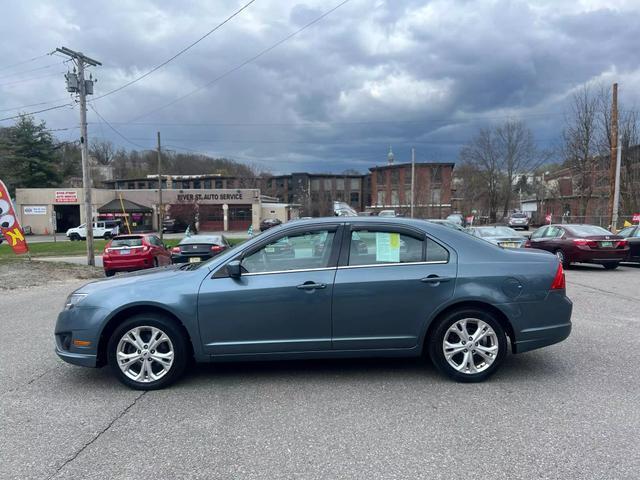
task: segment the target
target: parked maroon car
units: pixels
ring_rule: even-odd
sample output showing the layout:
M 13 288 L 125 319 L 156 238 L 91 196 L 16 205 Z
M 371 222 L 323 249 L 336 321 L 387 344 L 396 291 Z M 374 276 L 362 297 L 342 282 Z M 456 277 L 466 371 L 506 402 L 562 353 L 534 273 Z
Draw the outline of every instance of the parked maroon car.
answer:
M 626 239 L 627 243 L 629 247 L 629 253 L 627 261 L 640 263 L 640 225 L 635 225 L 637 226 L 626 227 L 617 234 Z
M 629 251 L 628 243 L 624 238 L 598 226 L 583 224 L 565 224 L 561 225 L 549 225 L 541 227 L 534 232 L 525 244 L 525 248 L 534 248 L 548 251 L 556 255 L 565 268 L 573 262 L 602 264 L 605 269 L 614 269 L 618 267 L 619 263 L 627 258 Z
M 171 254 L 156 234 L 142 234 L 134 235 L 119 235 L 110 240 L 105 247 L 103 255 L 103 264 L 106 277 L 112 276 L 117 272 L 126 272 L 139 270 L 171 264 Z

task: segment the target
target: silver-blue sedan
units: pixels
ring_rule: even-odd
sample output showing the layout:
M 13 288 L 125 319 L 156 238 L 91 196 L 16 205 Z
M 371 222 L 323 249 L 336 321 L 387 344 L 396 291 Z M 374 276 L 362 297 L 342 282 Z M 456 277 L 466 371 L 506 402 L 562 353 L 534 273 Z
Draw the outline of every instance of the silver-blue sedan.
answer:
M 373 356 L 406 357 L 429 355 L 437 368 L 454 380 L 468 382 L 482 381 L 495 372 L 504 359 L 509 345 L 515 354 L 563 341 L 570 333 L 572 304 L 566 295 L 564 273 L 555 255 L 531 250 L 506 250 L 457 230 L 420 220 L 371 217 L 335 217 L 287 222 L 204 263 L 161 268 L 87 284 L 70 295 L 55 327 L 56 352 L 65 362 L 91 367 L 109 364 L 117 377 L 131 388 L 150 390 L 165 387 L 182 376 L 193 358 L 196 362 Z M 290 244 L 292 253 L 284 256 L 277 245 Z

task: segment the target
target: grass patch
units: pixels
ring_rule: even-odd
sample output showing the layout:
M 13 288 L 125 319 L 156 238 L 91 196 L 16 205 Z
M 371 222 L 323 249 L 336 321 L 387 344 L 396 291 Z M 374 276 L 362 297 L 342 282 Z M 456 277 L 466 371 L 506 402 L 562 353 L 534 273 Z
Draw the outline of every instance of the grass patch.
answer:
M 78 256 L 86 254 L 86 241 L 73 241 L 63 240 L 56 242 L 45 242 L 29 244 L 29 250 L 32 257 L 57 256 Z M 18 257 L 7 243 L 3 242 L 0 246 L 0 260 L 20 258 L 26 258 L 26 254 Z M 94 250 L 96 254 L 101 254 L 107 242 L 101 238 L 94 241 Z M 166 239 L 165 242 L 170 248 L 178 244 L 181 239 Z M 232 246 L 243 242 L 243 239 L 233 239 L 227 239 Z

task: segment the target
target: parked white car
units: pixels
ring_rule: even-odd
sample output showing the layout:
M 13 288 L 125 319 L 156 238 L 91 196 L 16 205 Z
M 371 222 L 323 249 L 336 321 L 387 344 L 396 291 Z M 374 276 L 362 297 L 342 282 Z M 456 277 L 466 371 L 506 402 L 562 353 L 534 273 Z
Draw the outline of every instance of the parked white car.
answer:
M 114 221 L 99 221 L 93 223 L 93 234 L 94 238 L 101 238 L 108 239 L 119 234 L 119 223 Z M 86 240 L 86 223 L 79 226 L 68 230 L 67 229 L 66 235 L 71 241 L 78 240 Z
M 397 215 L 395 211 L 396 210 L 381 210 L 378 215 L 380 217 L 396 217 Z

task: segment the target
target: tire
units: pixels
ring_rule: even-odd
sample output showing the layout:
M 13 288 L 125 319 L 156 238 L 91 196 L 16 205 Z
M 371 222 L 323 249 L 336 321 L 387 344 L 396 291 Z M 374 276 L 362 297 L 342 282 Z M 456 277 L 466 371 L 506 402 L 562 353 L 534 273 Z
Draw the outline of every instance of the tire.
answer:
M 78 241 L 80 240 L 80 236 L 78 234 L 74 233 L 72 233 L 69 238 L 70 238 L 70 241 Z
M 107 348 L 108 362 L 118 380 L 130 388 L 138 390 L 155 390 L 165 388 L 179 379 L 183 374 L 190 359 L 190 350 L 186 336 L 174 321 L 162 315 L 153 313 L 143 313 L 132 317 L 126 320 L 116 328 L 109 340 Z M 129 368 L 121 368 L 118 358 L 118 352 L 134 356 L 135 360 L 130 363 Z M 157 350 L 151 348 L 150 337 L 153 335 L 161 339 L 159 333 L 164 334 L 165 338 L 157 344 Z M 151 366 L 151 373 L 147 370 L 143 371 L 143 365 Z M 168 353 L 172 353 L 171 362 L 167 367 Z M 135 336 L 130 336 L 131 332 L 136 332 L 139 341 L 134 340 Z
M 570 264 L 563 250 L 559 249 L 554 252 L 554 253 L 562 265 L 565 269 L 569 268 Z
M 109 270 L 105 270 L 105 275 L 106 277 L 110 277 L 114 276 L 116 272 L 114 271 Z
M 505 331 L 497 320 L 489 313 L 480 309 L 470 308 L 454 311 L 437 320 L 437 324 L 429 340 L 428 347 L 429 354 L 433 363 L 439 371 L 457 382 L 470 383 L 484 381 L 497 370 L 505 358 L 507 349 L 507 341 Z M 479 327 L 481 331 L 486 332 L 481 341 L 472 345 L 470 353 L 464 346 L 469 344 L 469 337 L 475 337 Z M 445 339 L 452 345 L 460 345 L 455 350 L 459 350 L 448 358 L 445 353 Z M 467 338 L 463 340 L 464 333 L 459 335 L 455 332 L 463 332 L 460 327 L 466 324 Z M 480 349 L 475 346 L 482 347 L 485 357 L 479 355 Z M 492 358 L 490 364 L 488 358 Z
M 614 270 L 618 268 L 619 267 L 619 263 L 607 263 L 602 266 L 607 270 Z
M 103 236 L 104 241 L 105 240 L 109 240 L 111 238 L 111 234 L 110 232 L 106 232 Z
M 153 260 L 153 268 L 158 268 L 159 266 L 159 262 L 157 257 L 154 257 Z

